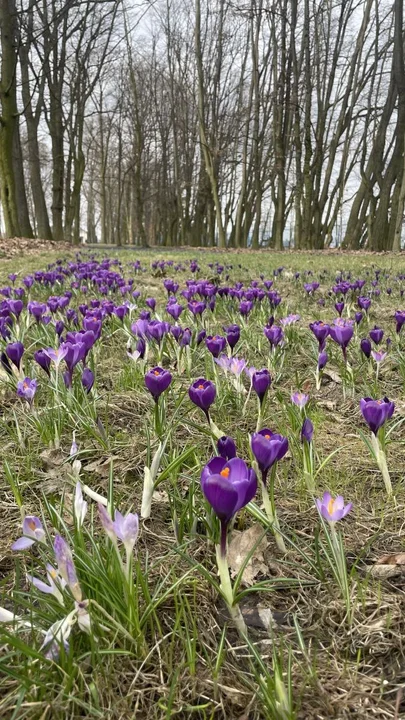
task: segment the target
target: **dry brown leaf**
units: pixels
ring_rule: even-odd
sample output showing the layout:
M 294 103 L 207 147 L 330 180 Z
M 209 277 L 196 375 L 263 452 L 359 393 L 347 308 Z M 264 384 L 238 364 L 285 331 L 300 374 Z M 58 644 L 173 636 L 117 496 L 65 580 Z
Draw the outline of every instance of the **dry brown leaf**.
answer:
M 86 465 L 83 469 L 87 472 L 91 473 L 93 472 L 98 474 L 104 477 L 108 477 L 110 472 L 110 465 L 111 461 L 115 461 L 115 460 L 119 459 L 119 455 L 106 458 L 100 458 Z
M 50 449 L 48 448 L 40 453 L 40 456 L 43 462 L 45 469 L 52 470 L 61 466 L 64 461 L 64 457 L 60 449 Z
M 326 378 L 328 378 L 334 382 L 338 384 L 342 384 L 342 379 L 340 375 L 336 372 L 330 369 L 326 370 L 324 370 L 323 375 Z
M 385 579 L 401 575 L 405 575 L 405 553 L 398 553 L 394 554 L 388 554 L 379 558 L 371 569 L 371 573 L 375 578 Z
M 317 404 L 320 407 L 325 408 L 332 411 L 336 410 L 337 405 L 336 401 L 331 401 L 325 400 L 327 401 L 318 401 Z
M 259 573 L 268 574 L 268 568 L 264 561 L 264 553 L 269 543 L 261 525 L 256 524 L 242 532 L 235 531 L 232 535 L 228 550 L 228 561 L 232 577 L 235 577 L 239 572 L 247 557 L 252 551 L 257 542 L 258 543 L 243 572 L 242 583 L 251 586 Z
M 383 556 L 376 561 L 376 565 L 405 565 L 405 553 L 396 553 L 394 554 L 388 554 Z

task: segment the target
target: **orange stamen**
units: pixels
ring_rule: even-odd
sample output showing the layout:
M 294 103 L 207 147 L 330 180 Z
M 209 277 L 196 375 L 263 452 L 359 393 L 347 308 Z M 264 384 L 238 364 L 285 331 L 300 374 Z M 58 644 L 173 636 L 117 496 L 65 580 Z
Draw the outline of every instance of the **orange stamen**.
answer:
M 229 477 L 230 471 L 229 467 L 225 467 L 220 473 L 221 476 L 227 478 Z

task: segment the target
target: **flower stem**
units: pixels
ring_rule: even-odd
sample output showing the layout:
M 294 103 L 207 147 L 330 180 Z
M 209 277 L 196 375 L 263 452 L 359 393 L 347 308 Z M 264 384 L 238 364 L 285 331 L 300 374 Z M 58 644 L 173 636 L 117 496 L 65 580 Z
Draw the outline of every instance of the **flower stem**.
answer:
M 259 432 L 261 426 L 262 420 L 262 402 L 258 397 L 258 414 L 256 428 L 256 433 Z
M 371 440 L 374 452 L 376 457 L 377 463 L 382 475 L 386 491 L 389 496 L 393 494 L 392 485 L 389 473 L 387 464 L 386 455 L 381 443 L 379 439 L 372 432 Z
M 271 471 L 269 483 L 270 493 L 267 491 L 266 478 L 262 476 L 262 498 L 266 514 L 272 526 L 273 531 L 278 549 L 283 553 L 286 553 L 286 547 L 282 536 L 280 530 L 275 506 L 274 497 L 275 466 L 274 465 Z
M 234 598 L 232 585 L 229 570 L 227 558 L 227 523 L 221 520 L 221 531 L 220 544 L 216 546 L 216 554 L 218 571 L 220 579 L 220 588 L 227 605 L 232 619 L 239 633 L 244 637 L 247 633 L 247 629 L 240 609 L 238 604 L 234 604 Z

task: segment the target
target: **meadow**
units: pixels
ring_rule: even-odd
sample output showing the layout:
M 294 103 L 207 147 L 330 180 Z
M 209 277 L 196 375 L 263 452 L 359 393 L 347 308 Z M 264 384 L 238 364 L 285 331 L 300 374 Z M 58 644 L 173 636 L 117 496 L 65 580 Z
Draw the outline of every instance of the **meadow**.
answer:
M 400 255 L 182 251 L 80 251 L 1 261 L 0 273 L 0 502 L 2 523 L 0 578 L 0 717 L 9 720 L 173 718 L 248 720 L 399 719 L 404 711 L 404 494 L 405 262 Z

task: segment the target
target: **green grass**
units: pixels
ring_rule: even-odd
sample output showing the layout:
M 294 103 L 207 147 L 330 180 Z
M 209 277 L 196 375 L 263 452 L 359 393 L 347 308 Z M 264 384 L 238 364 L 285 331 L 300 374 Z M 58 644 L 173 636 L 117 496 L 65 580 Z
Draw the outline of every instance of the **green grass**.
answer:
M 289 453 L 276 469 L 275 502 L 287 553 L 280 554 L 258 497 L 236 517 L 234 530 L 242 532 L 259 523 L 266 544 L 259 558 L 260 570 L 249 586 L 237 578 L 238 599 L 250 626 L 247 641 L 238 636 L 220 594 L 215 558 L 216 525 L 200 492 L 200 472 L 213 453 L 213 439 L 203 414 L 188 401 L 189 382 L 203 376 L 216 380 L 217 396 L 211 415 L 216 426 L 235 439 L 239 455 L 251 463 L 249 437 L 258 422 L 256 397 L 238 394 L 228 376 L 215 366 L 203 343 L 191 352 L 191 364 L 175 365 L 175 342 L 164 347 L 162 361 L 175 378 L 166 396 L 165 448 L 158 472 L 150 519 L 142 521 L 130 573 L 135 582 L 126 581 L 117 552 L 102 530 L 95 503 L 91 501 L 82 529 L 74 523 L 73 508 L 76 477 L 69 454 L 74 430 L 79 449 L 80 481 L 124 511 L 140 512 L 144 473 L 158 447 L 153 418 L 153 401 L 144 388 L 144 367 L 128 358 L 126 350 L 131 321 L 108 320 L 90 359 L 97 379 L 89 397 L 82 389 L 77 371 L 72 393 L 59 381 L 57 387 L 33 362 L 33 350 L 54 344 L 51 328 L 31 324 L 20 328 L 26 348 L 24 371 L 39 380 L 33 412 L 15 395 L 16 378 L 0 375 L 0 479 L 2 515 L 0 605 L 33 623 L 30 630 L 1 625 L 0 716 L 11 720 L 165 718 L 281 720 L 321 718 L 395 718 L 398 692 L 403 683 L 403 585 L 401 575 L 381 580 L 369 572 L 381 555 L 403 551 L 404 443 L 403 437 L 405 356 L 395 340 L 394 310 L 402 308 L 401 283 L 393 278 L 405 270 L 401 257 L 334 254 L 221 253 L 198 251 L 108 252 L 122 261 L 126 278 L 132 274 L 126 263 L 139 259 L 148 270 L 135 276 L 134 288 L 158 298 L 158 314 L 166 317 L 162 274 L 150 270 L 151 261 L 171 258 L 184 264 L 194 256 L 201 266 L 201 277 L 214 278 L 209 262 L 231 265 L 229 282 L 258 280 L 261 273 L 268 279 L 281 264 L 286 270 L 274 283 L 283 300 L 276 312 L 277 319 L 298 311 L 302 320 L 288 330 L 289 342 L 273 363 L 262 329 L 270 314 L 267 303 L 255 309 L 242 330 L 236 354 L 258 368 L 271 364 L 272 384 L 260 423 L 289 437 Z M 381 280 L 381 293 L 348 350 L 355 380 L 344 395 L 341 380 L 345 372 L 339 348 L 328 340 L 329 361 L 320 391 L 315 388 L 317 345 L 307 326 L 314 319 L 332 320 L 336 314 L 328 294 L 337 270 L 351 270 L 354 280 L 377 267 L 392 276 Z M 74 627 L 67 650 L 52 662 L 40 650 L 44 631 L 75 607 L 71 593 L 64 590 L 65 610 L 54 596 L 41 594 L 25 579 L 28 573 L 45 580 L 43 565 L 53 559 L 51 543 L 59 531 L 73 549 L 76 570 L 93 625 L 90 636 Z M 299 434 L 302 420 L 289 398 L 298 388 L 311 395 L 307 411 L 314 425 L 315 476 L 316 496 L 341 493 L 355 507 L 339 529 L 345 555 L 346 579 L 334 571 L 333 549 L 305 483 Z M 381 475 L 360 434 L 369 435 L 359 410 L 359 398 L 369 395 L 394 399 L 397 406 L 389 439 L 388 460 L 395 496 L 387 499 Z M 360 338 L 376 323 L 394 340 L 377 382 L 358 348 Z M 21 533 L 21 514 L 39 514 L 49 531 L 49 544 L 16 555 L 9 546 Z M 9 271 L 26 273 L 45 268 L 57 256 L 41 256 L 1 262 L 0 287 L 5 287 Z M 236 304 L 218 302 L 216 314 L 206 313 L 206 331 L 219 334 L 223 324 L 240 321 Z M 315 297 L 310 299 L 290 274 L 296 271 L 326 272 Z M 97 296 L 92 289 L 73 298 L 74 307 Z M 35 289 L 35 300 L 64 291 Z M 154 365 L 158 352 L 152 344 L 146 370 Z M 257 618 L 259 610 L 271 623 L 267 629 Z M 175 274 L 182 287 L 191 272 Z M 184 313 L 179 322 L 185 327 L 192 320 Z M 316 300 L 325 297 L 324 308 Z

